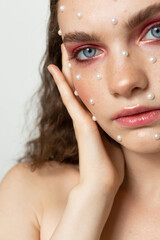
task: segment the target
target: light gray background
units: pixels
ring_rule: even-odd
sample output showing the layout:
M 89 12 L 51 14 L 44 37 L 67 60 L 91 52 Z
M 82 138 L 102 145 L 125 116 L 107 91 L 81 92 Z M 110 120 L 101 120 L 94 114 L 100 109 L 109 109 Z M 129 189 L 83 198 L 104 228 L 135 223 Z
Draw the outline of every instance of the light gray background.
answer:
M 0 0 L 0 182 L 12 166 L 16 164 L 16 160 L 21 156 L 24 150 L 24 143 L 26 142 L 29 130 L 24 127 L 25 119 L 25 111 L 27 102 L 39 86 L 40 80 L 38 69 L 39 63 L 45 50 L 46 32 L 46 28 L 49 15 L 49 0 Z M 29 126 L 32 126 L 32 124 L 35 113 L 34 108 L 30 113 L 30 119 Z

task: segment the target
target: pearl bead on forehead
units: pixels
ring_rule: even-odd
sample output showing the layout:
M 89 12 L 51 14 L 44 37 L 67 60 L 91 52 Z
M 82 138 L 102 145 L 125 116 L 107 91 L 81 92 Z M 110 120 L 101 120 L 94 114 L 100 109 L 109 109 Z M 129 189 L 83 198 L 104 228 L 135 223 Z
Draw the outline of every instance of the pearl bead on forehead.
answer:
M 62 11 L 63 13 L 65 8 L 62 4 L 59 9 L 60 9 L 61 13 Z
M 60 29 L 58 31 L 58 35 L 61 36 L 62 36 L 62 33 Z
M 112 18 L 111 21 L 112 24 L 115 25 L 119 22 L 118 21 L 116 18 Z

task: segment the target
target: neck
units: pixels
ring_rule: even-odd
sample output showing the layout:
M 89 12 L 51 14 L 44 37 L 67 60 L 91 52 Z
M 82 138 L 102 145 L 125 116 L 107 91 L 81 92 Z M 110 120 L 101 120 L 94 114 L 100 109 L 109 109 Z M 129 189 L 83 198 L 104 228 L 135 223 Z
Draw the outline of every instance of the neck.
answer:
M 125 177 L 123 185 L 123 187 L 129 191 L 130 191 L 138 196 L 154 196 L 160 196 L 160 152 L 152 153 L 139 153 L 131 151 L 123 147 L 122 148 L 124 153 L 126 166 L 125 173 Z M 152 194 L 153 195 L 148 195 L 148 194 Z

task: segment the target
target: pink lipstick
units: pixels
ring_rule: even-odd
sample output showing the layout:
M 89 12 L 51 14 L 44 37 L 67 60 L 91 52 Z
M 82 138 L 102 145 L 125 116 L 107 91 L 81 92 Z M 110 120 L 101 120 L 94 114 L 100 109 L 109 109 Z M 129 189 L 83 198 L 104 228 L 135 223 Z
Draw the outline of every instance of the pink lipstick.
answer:
M 123 126 L 130 127 L 136 127 L 141 126 L 148 125 L 154 122 L 159 119 L 160 119 L 160 107 L 154 107 L 139 106 L 141 107 L 136 107 L 133 109 L 124 109 L 121 111 L 115 114 L 112 118 L 112 120 L 114 120 L 119 124 Z

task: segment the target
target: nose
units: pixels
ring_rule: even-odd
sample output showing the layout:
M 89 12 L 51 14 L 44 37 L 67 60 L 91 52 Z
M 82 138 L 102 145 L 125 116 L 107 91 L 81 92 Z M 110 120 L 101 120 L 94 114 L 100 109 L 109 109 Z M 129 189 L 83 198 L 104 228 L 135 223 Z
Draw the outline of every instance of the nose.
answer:
M 125 64 L 125 66 L 122 66 L 122 65 L 116 68 L 116 67 L 110 71 L 111 74 L 109 78 L 108 85 L 109 90 L 112 95 L 117 97 L 118 96 L 122 96 L 126 98 L 128 98 L 139 92 L 141 92 L 145 90 L 147 88 L 148 84 L 148 79 L 145 73 L 139 66 L 136 66 L 131 63 L 129 64 Z

